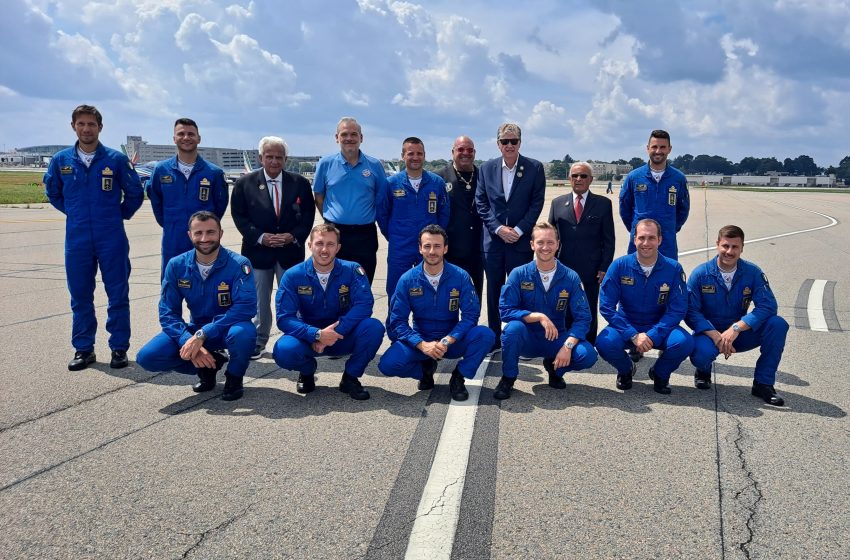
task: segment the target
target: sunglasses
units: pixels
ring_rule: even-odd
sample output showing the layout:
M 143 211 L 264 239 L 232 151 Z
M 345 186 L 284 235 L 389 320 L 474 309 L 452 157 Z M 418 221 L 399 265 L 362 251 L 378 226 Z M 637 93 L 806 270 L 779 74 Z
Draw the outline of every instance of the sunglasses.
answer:
M 573 178 L 577 178 L 586 179 L 590 176 L 588 174 L 582 173 L 580 174 L 571 174 L 572 179 Z
M 509 144 L 515 146 L 519 144 L 520 140 L 518 139 L 500 139 L 499 141 L 501 145 L 505 146 Z

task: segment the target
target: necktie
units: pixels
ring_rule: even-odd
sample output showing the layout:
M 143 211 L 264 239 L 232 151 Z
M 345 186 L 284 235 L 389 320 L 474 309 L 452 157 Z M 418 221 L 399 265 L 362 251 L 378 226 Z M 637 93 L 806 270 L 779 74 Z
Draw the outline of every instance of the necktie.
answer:
M 576 220 L 577 222 L 580 221 L 583 212 L 582 197 L 579 195 L 576 200 L 575 208 Z
M 279 220 L 280 217 L 280 193 L 277 186 L 278 182 L 276 179 L 271 180 L 273 192 L 274 203 L 276 216 Z

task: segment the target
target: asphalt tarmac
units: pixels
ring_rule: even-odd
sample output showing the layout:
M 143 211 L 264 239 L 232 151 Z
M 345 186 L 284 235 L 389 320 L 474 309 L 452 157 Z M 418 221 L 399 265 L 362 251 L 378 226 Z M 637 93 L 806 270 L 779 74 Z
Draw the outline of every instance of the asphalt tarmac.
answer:
M 687 361 L 673 376 L 671 396 L 656 395 L 647 376 L 653 352 L 640 362 L 632 391 L 617 391 L 613 369 L 601 360 L 590 371 L 568 374 L 566 390 L 549 389 L 540 359 L 523 363 L 511 400 L 492 399 L 500 371 L 499 353 L 484 363 L 475 402 L 452 403 L 446 385 L 454 362 L 441 362 L 434 391 L 418 391 L 414 380 L 383 378 L 373 362 L 362 381 L 372 398 L 358 403 L 336 389 L 344 362 L 319 359 L 318 391 L 306 396 L 295 393 L 296 373 L 279 369 L 268 354 L 248 368 L 245 397 L 229 404 L 218 399 L 222 387 L 211 393 L 192 393 L 194 378 L 176 373 L 151 374 L 136 366 L 111 371 L 105 330 L 105 295 L 98 285 L 98 364 L 82 372 L 69 372 L 71 317 L 63 263 L 64 217 L 51 207 L 0 209 L 0 330 L 3 352 L 0 367 L 0 556 L 4 558 L 404 558 L 850 558 L 850 440 L 848 364 L 850 360 L 850 197 L 841 193 L 785 193 L 692 189 L 691 217 L 679 235 L 680 260 L 687 272 L 711 256 L 717 229 L 729 222 L 743 226 L 748 238 L 743 257 L 763 267 L 791 328 L 776 384 L 787 406 L 774 409 L 749 394 L 757 351 L 717 362 L 711 391 L 695 390 Z M 132 359 L 140 347 L 160 330 L 158 319 L 160 232 L 147 203 L 127 225 L 131 246 Z M 382 241 L 375 285 L 375 317 L 386 318 L 384 287 L 386 245 Z M 224 244 L 238 251 L 240 237 L 227 216 Z M 617 219 L 617 255 L 625 252 L 627 232 Z M 543 217 L 549 214 L 549 201 L 566 189 L 549 187 Z

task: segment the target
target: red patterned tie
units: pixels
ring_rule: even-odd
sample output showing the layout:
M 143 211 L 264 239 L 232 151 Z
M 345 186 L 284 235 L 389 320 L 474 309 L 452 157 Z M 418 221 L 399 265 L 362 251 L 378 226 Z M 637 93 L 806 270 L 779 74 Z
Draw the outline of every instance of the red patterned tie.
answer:
M 581 220 L 582 214 L 583 212 L 582 197 L 579 195 L 576 200 L 575 208 L 576 220 L 577 222 Z

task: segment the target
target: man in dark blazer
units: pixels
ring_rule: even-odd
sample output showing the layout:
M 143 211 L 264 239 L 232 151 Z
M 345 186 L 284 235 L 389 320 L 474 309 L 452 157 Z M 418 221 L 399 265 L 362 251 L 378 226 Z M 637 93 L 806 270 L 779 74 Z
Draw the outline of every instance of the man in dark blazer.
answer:
M 558 229 L 561 241 L 559 260 L 578 274 L 582 282 L 592 315 L 591 325 L 586 337 L 587 342 L 595 344 L 598 327 L 597 311 L 598 307 L 599 287 L 613 258 L 615 247 L 615 237 L 612 204 L 608 198 L 590 192 L 589 187 L 593 180 L 592 169 L 588 163 L 576 162 L 570 168 L 569 179 L 572 186 L 572 192 L 555 198 L 551 206 L 548 221 Z
M 520 155 L 521 131 L 519 125 L 507 123 L 499 127 L 497 133 L 497 146 L 503 156 L 481 164 L 476 192 L 476 206 L 483 223 L 482 238 L 487 289 L 488 324 L 496 335 L 495 350 L 501 347 L 501 321 L 499 313 L 499 297 L 507 275 L 516 267 L 531 262 L 533 258 L 530 233 L 543 209 L 545 193 L 545 176 L 541 162 Z
M 470 275 L 478 298 L 482 300 L 484 277 L 484 269 L 481 249 L 482 225 L 475 203 L 475 192 L 479 170 L 474 164 L 475 156 L 475 148 L 472 139 L 466 136 L 459 136 L 455 141 L 452 148 L 452 163 L 438 173 L 446 182 L 446 188 L 450 201 L 450 217 L 447 229 L 449 250 L 444 259 L 463 269 Z
M 301 175 L 284 171 L 288 150 L 286 143 L 279 137 L 269 136 L 260 140 L 259 150 L 262 169 L 242 176 L 235 184 L 231 199 L 231 210 L 234 223 L 243 236 L 241 253 L 250 260 L 253 266 L 257 295 L 257 314 L 253 321 L 257 327 L 257 341 L 251 359 L 258 359 L 265 350 L 273 320 L 271 300 L 275 277 L 279 283 L 285 270 L 304 261 L 305 255 L 304 245 L 313 225 L 315 213 L 314 199 L 309 182 Z

